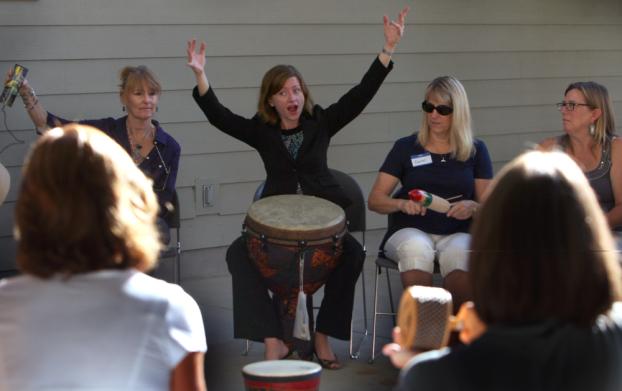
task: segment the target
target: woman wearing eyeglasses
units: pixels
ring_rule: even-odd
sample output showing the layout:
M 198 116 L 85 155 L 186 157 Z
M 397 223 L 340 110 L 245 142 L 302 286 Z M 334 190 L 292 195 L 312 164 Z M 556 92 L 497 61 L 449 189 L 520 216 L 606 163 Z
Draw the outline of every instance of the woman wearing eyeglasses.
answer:
M 545 150 L 560 148 L 576 161 L 587 177 L 591 186 L 596 193 L 600 205 L 605 213 L 609 226 L 617 233 L 618 241 L 622 233 L 622 140 L 614 135 L 615 129 L 614 113 L 608 91 L 604 86 L 595 82 L 574 82 L 565 89 L 564 100 L 557 105 L 561 113 L 563 127 L 565 134 L 544 140 L 540 145 Z
M 156 193 L 160 207 L 158 223 L 163 242 L 168 243 L 170 239 L 168 226 L 166 220 L 173 199 L 180 156 L 180 146 L 172 136 L 163 130 L 158 122 L 153 117 L 158 108 L 158 103 L 161 92 L 161 85 L 151 70 L 144 66 L 127 66 L 120 71 L 120 98 L 123 110 L 127 115 L 116 119 L 111 117 L 91 120 L 69 121 L 46 111 L 26 79 L 19 90 L 26 109 L 38 132 L 42 133 L 53 127 L 72 122 L 93 126 L 101 130 L 123 147 L 130 155 L 135 163 L 153 182 L 153 188 Z M 10 71 L 7 80 L 11 77 Z
M 444 287 L 452 293 L 454 303 L 460 304 L 470 297 L 467 280 L 467 262 L 470 237 L 468 233 L 469 226 L 493 174 L 491 162 L 487 148 L 483 142 L 473 138 L 469 105 L 466 93 L 461 83 L 453 77 L 445 76 L 434 79 L 427 87 L 422 107 L 424 111 L 420 130 L 412 135 L 397 140 L 381 167 L 368 198 L 369 209 L 382 214 L 392 214 L 391 222 L 380 248 L 387 257 L 397 262 L 404 287 L 415 285 L 431 286 L 435 256 L 438 260 Z M 414 189 L 420 189 L 452 201 L 451 209 L 445 213 L 432 211 L 409 199 L 408 192 Z M 401 188 L 394 192 L 399 183 Z

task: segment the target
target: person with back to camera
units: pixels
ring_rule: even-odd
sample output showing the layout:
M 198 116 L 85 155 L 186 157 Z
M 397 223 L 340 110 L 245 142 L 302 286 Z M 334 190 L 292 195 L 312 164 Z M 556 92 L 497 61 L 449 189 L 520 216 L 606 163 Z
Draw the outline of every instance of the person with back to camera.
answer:
M 19 91 L 28 113 L 38 132 L 43 132 L 52 127 L 71 122 L 76 122 L 98 128 L 112 138 L 129 153 L 135 164 L 149 177 L 153 180 L 153 188 L 156 193 L 160 207 L 158 225 L 163 242 L 167 245 L 170 240 L 169 226 L 166 222 L 174 195 L 180 156 L 180 146 L 172 136 L 163 130 L 159 123 L 153 117 L 158 108 L 161 86 L 154 73 L 145 66 L 125 66 L 120 73 L 120 89 L 119 93 L 123 111 L 127 111 L 127 115 L 119 118 L 109 118 L 69 121 L 46 111 L 26 78 Z M 7 79 L 12 75 L 9 71 Z
M 424 112 L 419 132 L 397 140 L 381 167 L 368 198 L 368 209 L 383 214 L 395 214 L 380 247 L 386 256 L 397 262 L 403 287 L 415 285 L 432 286 L 434 262 L 436 252 L 443 280 L 443 287 L 452 294 L 454 303 L 459 304 L 470 298 L 467 279 L 467 266 L 470 222 L 477 210 L 493 174 L 490 157 L 484 142 L 473 138 L 468 99 L 463 86 L 456 78 L 449 76 L 435 78 L 427 87 L 422 107 Z M 453 204 L 446 213 L 433 211 L 410 199 L 407 193 L 414 189 L 420 189 L 443 198 L 452 198 Z M 398 183 L 402 187 L 394 194 Z
M 61 389 L 150 390 L 205 390 L 203 359 L 207 348 L 201 312 L 197 304 L 181 287 L 151 277 L 143 273 L 154 266 L 161 247 L 155 222 L 158 208 L 151 181 L 137 168 L 131 158 L 114 140 L 90 126 L 72 124 L 50 130 L 37 140 L 24 166 L 22 183 L 15 210 L 15 234 L 17 242 L 17 263 L 23 275 L 0 282 L 0 390 Z
M 396 22 L 384 17 L 384 46 L 359 84 L 353 88 L 334 104 L 326 108 L 313 104 L 307 85 L 299 72 L 292 65 L 277 65 L 266 72 L 261 85 L 257 114 L 251 119 L 244 118 L 231 112 L 219 102 L 205 75 L 205 43 L 197 51 L 194 39 L 187 43 L 188 65 L 196 75 L 197 85 L 193 91 L 194 98 L 210 122 L 218 129 L 248 144 L 258 151 L 264 164 L 267 176 L 262 196 L 299 193 L 324 198 L 344 208 L 351 203 L 330 173 L 327 164 L 327 149 L 331 138 L 358 115 L 371 100 L 392 67 L 391 56 L 402 36 L 408 6 L 400 12 Z M 261 277 L 249 257 L 241 236 L 231 244 L 227 254 L 227 262 L 233 280 L 234 312 L 234 334 L 236 338 L 244 338 L 265 343 L 265 359 L 276 359 L 286 357 L 290 351 L 283 341 L 280 325 Z M 349 339 L 355 286 L 364 261 L 362 246 L 348 233 L 344 238 L 342 262 L 331 274 L 326 283 L 314 340 L 315 352 L 322 366 L 329 369 L 342 368 L 329 344 L 328 336 L 345 340 Z
M 598 83 L 589 81 L 572 83 L 566 88 L 563 101 L 557 104 L 562 116 L 562 122 L 565 135 L 545 139 L 540 145 L 542 149 L 547 150 L 555 148 L 560 148 L 577 162 L 587 177 L 596 194 L 601 207 L 605 213 L 609 225 L 616 235 L 618 242 L 622 242 L 622 140 L 615 136 L 615 119 L 611 100 L 607 88 Z
M 582 171 L 569 156 L 561 152 L 532 151 L 519 156 L 503 168 L 491 186 L 492 190 L 478 213 L 472 231 L 469 280 L 474 300 L 461 310 L 464 327 L 460 337 L 468 345 L 422 353 L 408 360 L 414 353 L 400 347 L 400 329 L 394 331 L 395 344 L 385 346 L 384 352 L 389 355 L 396 366 L 403 367 L 397 390 L 544 390 L 585 390 L 616 391 L 622 389 L 622 276 L 613 239 L 605 217 Z

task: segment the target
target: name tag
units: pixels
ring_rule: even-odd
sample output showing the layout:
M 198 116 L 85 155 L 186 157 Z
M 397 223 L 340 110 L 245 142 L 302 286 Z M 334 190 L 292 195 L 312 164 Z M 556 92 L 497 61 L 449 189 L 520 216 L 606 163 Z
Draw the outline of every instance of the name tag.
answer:
M 430 153 L 422 153 L 424 154 L 412 155 L 411 158 L 411 162 L 413 167 L 423 166 L 424 165 L 431 164 L 432 162 L 432 158 Z

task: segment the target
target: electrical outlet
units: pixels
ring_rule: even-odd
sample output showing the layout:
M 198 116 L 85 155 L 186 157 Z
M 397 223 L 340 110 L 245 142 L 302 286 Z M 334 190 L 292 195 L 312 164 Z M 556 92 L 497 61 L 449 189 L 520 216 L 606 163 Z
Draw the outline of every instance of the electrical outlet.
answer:
M 195 205 L 196 215 L 218 213 L 220 210 L 220 184 L 213 179 L 203 178 L 195 178 Z

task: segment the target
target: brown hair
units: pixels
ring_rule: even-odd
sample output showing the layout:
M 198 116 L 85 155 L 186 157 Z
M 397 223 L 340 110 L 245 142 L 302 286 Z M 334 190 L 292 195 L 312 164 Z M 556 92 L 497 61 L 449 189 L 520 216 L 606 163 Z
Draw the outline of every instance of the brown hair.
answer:
M 589 325 L 610 308 L 613 302 L 621 298 L 622 280 L 615 245 L 604 215 L 586 178 L 574 161 L 564 153 L 533 151 L 519 156 L 503 168 L 491 186 L 491 191 L 475 220 L 472 232 L 469 277 L 477 312 L 485 323 L 529 322 L 553 318 L 581 325 Z
M 144 82 L 159 95 L 162 89 L 159 82 L 152 71 L 142 64 L 138 66 L 125 66 L 120 72 L 120 95 L 122 95 L 126 92 L 142 86 Z
M 292 77 L 296 77 L 300 84 L 305 100 L 303 112 L 310 115 L 313 107 L 313 101 L 308 88 L 300 72 L 293 65 L 276 65 L 267 71 L 263 77 L 260 91 L 257 111 L 261 119 L 267 123 L 273 125 L 278 123 L 280 119 L 278 114 L 275 108 L 270 106 L 269 99 L 275 94 L 281 90 L 288 79 Z
M 30 153 L 23 170 L 23 178 L 15 210 L 15 235 L 18 241 L 17 260 L 19 268 L 26 273 L 45 278 L 58 273 L 68 276 L 74 274 L 104 269 L 123 269 L 134 267 L 140 270 L 148 270 L 154 265 L 161 247 L 155 223 L 158 206 L 150 180 L 138 169 L 129 156 L 116 142 L 95 128 L 76 124 L 69 124 L 62 127 L 52 129 L 39 138 Z
M 582 93 L 586 100 L 586 104 L 593 109 L 600 109 L 602 113 L 595 123 L 595 130 L 593 136 L 597 143 L 602 145 L 606 138 L 614 134 L 615 130 L 615 122 L 613 108 L 607 88 L 601 84 L 591 81 L 585 82 L 575 82 L 570 84 L 566 89 L 564 95 L 570 91 L 575 89 Z

